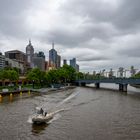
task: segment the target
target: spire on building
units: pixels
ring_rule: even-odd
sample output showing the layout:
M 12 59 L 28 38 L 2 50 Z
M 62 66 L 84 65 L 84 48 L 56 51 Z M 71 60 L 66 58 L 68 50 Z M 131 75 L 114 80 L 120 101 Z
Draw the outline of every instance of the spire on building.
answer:
M 31 45 L 31 40 L 29 38 L 29 45 Z
M 52 44 L 52 49 L 54 49 L 54 41 Z

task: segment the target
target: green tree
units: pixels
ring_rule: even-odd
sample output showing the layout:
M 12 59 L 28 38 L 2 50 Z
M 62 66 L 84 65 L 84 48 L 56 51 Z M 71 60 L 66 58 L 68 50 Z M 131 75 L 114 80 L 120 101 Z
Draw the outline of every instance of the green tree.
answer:
M 46 73 L 42 71 L 38 68 L 33 68 L 35 69 L 30 70 L 27 74 L 26 76 L 28 80 L 29 80 L 40 86 L 41 84 L 41 87 L 45 80 L 45 75 Z

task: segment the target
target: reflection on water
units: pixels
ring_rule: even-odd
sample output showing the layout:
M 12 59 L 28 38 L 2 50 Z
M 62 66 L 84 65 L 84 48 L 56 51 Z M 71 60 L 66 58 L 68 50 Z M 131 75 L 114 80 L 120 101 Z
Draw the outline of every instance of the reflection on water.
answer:
M 33 134 L 38 134 L 44 131 L 49 124 L 45 123 L 40 123 L 42 124 L 32 124 L 32 130 Z

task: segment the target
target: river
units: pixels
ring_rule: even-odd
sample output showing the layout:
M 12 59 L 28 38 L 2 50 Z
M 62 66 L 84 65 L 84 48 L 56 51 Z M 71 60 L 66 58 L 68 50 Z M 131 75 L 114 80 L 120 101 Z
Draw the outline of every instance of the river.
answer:
M 115 86 L 114 90 L 106 89 L 96 89 L 92 87 L 77 87 L 72 89 L 61 91 L 55 91 L 43 94 L 39 94 L 33 93 L 29 95 L 25 93 L 21 95 L 14 95 L 13 97 L 5 96 L 2 100 L 0 104 L 0 140 L 140 140 L 140 90 L 133 88 L 129 88 L 128 94 L 119 92 Z M 34 114 L 34 110 L 36 106 L 41 107 L 49 112 L 60 110 L 49 123 L 50 124 L 36 125 L 32 124 L 31 119 L 32 115 Z

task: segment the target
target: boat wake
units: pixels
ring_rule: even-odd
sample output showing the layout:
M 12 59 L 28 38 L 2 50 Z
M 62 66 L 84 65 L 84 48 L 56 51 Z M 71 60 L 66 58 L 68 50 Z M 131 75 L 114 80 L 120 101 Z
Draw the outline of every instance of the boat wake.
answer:
M 77 93 L 72 94 L 66 98 L 55 107 L 58 107 L 62 105 L 70 100 L 74 98 L 78 95 L 78 91 Z

